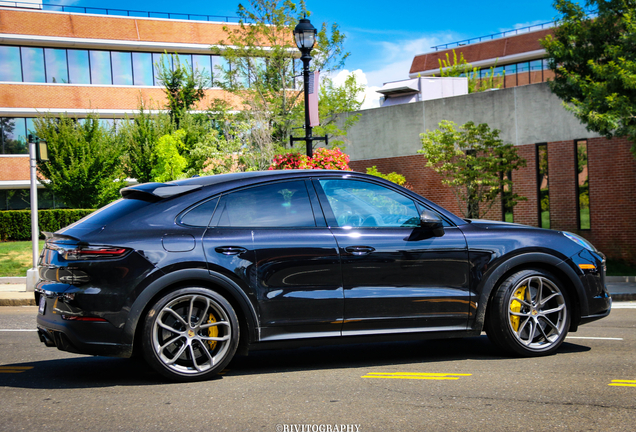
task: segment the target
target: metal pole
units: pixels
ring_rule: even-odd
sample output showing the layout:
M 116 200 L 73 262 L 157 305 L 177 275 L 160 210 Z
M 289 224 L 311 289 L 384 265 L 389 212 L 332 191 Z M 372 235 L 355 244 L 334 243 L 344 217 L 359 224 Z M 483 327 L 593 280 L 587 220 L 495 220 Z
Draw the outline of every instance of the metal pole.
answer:
M 301 59 L 303 63 L 304 91 L 305 119 L 305 130 L 306 150 L 306 154 L 310 159 L 313 155 L 312 134 L 312 128 L 310 125 L 309 102 L 309 64 L 312 58 L 309 54 L 309 50 L 304 50 Z
M 31 216 L 31 224 L 32 246 L 33 255 L 32 258 L 33 269 L 37 269 L 39 253 L 39 247 L 38 240 L 39 236 L 38 223 L 37 183 L 36 170 L 36 146 L 35 142 L 29 142 L 30 168 L 30 194 Z M 34 139 L 29 141 L 35 141 Z

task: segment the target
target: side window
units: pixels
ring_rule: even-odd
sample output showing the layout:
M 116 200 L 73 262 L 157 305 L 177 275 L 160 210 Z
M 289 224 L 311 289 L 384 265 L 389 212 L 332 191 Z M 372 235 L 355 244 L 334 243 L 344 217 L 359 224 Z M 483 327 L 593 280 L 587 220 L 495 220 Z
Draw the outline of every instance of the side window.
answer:
M 419 227 L 419 213 L 414 202 L 410 199 L 386 187 L 372 183 L 354 180 L 319 180 L 326 195 L 339 227 Z
M 209 224 L 215 209 L 218 202 L 218 197 L 205 202 L 190 210 L 185 215 L 181 217 L 180 223 L 184 225 L 200 227 L 207 227 Z
M 290 181 L 249 188 L 228 194 L 221 197 L 216 213 L 214 225 L 221 227 L 315 227 L 316 225 L 306 186 L 304 181 Z

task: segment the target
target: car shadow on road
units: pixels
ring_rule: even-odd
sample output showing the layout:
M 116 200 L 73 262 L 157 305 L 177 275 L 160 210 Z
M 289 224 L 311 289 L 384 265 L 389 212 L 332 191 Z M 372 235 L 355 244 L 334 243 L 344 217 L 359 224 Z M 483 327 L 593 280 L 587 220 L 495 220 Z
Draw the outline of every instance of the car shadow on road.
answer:
M 226 371 L 214 379 L 225 379 L 237 376 L 334 369 L 365 368 L 395 365 L 430 364 L 463 360 L 492 361 L 504 361 L 512 359 L 495 348 L 485 336 L 460 339 L 373 343 L 256 351 L 246 356 L 237 356 L 229 365 Z M 75 358 L 68 358 L 0 366 L 0 386 L 19 388 L 44 389 L 72 389 L 123 386 L 148 386 L 170 384 L 167 380 L 156 373 L 140 358 L 128 359 L 83 356 Z M 589 347 L 566 342 L 560 348 L 556 355 L 589 351 Z M 1 369 L 8 370 L 15 368 L 14 373 L 3 373 Z

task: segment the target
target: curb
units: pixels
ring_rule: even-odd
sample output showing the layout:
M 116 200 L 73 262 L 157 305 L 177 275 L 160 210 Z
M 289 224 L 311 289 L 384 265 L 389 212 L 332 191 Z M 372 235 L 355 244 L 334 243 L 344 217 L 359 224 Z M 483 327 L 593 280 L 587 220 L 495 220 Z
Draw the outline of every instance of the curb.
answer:
M 0 307 L 3 306 L 35 306 L 35 300 L 34 298 L 30 298 L 28 299 L 0 299 Z
M 605 278 L 605 282 L 608 283 L 636 283 L 636 276 L 606 276 Z
M 0 277 L 0 284 L 26 284 L 26 277 Z
M 636 301 L 636 293 L 628 293 L 624 294 L 612 294 L 611 297 L 613 302 L 621 302 L 632 301 Z

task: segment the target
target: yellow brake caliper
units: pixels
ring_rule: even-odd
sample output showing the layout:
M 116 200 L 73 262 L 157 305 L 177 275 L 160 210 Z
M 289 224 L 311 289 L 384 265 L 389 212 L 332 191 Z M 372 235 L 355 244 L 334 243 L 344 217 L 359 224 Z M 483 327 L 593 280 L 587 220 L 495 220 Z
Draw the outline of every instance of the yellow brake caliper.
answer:
M 525 299 L 524 298 L 527 286 L 525 285 L 518 288 L 513 295 L 514 298 L 521 300 Z M 518 330 L 520 323 L 520 317 L 511 314 L 510 317 L 512 327 L 516 333 Z M 510 306 L 511 312 L 519 313 L 521 309 L 522 303 L 516 300 L 512 300 Z
M 212 326 L 208 328 L 208 333 L 209 337 L 218 337 L 218 326 Z M 208 324 L 214 323 L 217 322 L 213 314 L 210 313 L 209 316 Z M 217 342 L 215 341 L 208 341 L 208 343 L 211 349 L 215 349 Z

